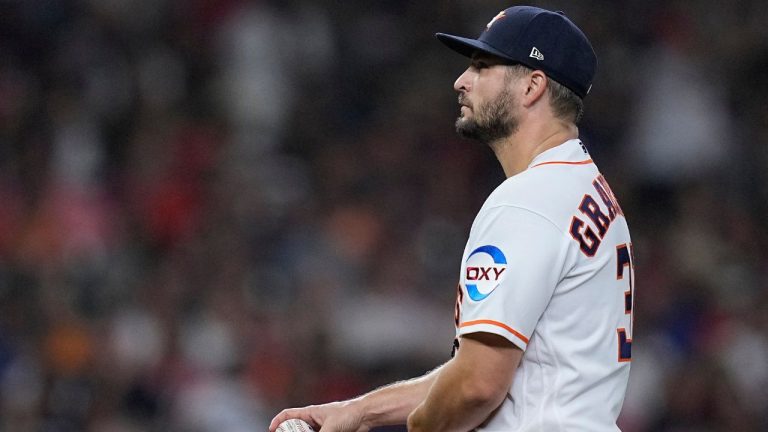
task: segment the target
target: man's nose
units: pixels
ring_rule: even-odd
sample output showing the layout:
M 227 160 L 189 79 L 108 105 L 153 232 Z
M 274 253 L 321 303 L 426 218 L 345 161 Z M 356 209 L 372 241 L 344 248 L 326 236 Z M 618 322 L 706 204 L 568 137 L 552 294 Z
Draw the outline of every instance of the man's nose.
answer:
M 471 90 L 471 81 L 470 76 L 471 72 L 468 68 L 466 71 L 459 76 L 456 80 L 454 84 L 454 89 L 458 92 L 467 92 Z

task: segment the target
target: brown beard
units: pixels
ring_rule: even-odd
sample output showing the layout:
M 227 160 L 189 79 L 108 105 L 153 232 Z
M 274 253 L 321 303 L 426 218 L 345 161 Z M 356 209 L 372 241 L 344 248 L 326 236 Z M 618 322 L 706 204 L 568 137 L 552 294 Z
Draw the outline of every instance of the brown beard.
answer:
M 473 119 L 468 119 L 460 116 L 456 121 L 455 125 L 457 133 L 466 138 L 476 140 L 482 143 L 489 145 L 512 134 L 517 131 L 518 125 L 518 118 L 512 114 L 512 108 L 514 105 L 514 98 L 509 90 L 505 89 L 493 100 L 481 106 L 475 111 L 475 115 Z M 465 97 L 462 93 L 459 97 L 459 104 L 465 104 Z

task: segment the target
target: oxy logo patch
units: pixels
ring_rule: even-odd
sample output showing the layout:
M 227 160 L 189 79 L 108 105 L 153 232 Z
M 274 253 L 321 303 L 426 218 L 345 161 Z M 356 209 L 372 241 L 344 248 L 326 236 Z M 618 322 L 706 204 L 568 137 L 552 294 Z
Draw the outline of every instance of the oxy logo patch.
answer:
M 469 297 L 475 301 L 480 301 L 486 298 L 496 289 L 503 279 L 507 268 L 507 261 L 505 256 L 501 250 L 497 247 L 492 245 L 485 245 L 478 248 L 468 255 L 465 265 L 464 283 Z

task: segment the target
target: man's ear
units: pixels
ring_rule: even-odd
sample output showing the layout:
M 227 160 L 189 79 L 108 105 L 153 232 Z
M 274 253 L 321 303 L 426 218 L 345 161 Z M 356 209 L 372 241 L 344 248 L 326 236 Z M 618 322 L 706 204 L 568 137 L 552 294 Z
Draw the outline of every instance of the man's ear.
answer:
M 538 101 L 544 94 L 548 85 L 548 78 L 541 70 L 534 70 L 528 75 L 526 80 L 524 81 L 526 86 L 524 90 L 522 102 L 524 107 L 529 107 Z

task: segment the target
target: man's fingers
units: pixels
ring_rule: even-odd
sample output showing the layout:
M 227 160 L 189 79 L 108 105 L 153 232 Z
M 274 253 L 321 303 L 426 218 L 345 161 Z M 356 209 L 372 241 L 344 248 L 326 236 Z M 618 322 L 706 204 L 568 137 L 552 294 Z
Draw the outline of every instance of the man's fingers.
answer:
M 283 410 L 277 415 L 273 418 L 269 426 L 269 432 L 274 432 L 277 428 L 277 426 L 281 423 L 286 419 L 287 419 L 286 414 L 285 414 L 287 410 Z
M 279 424 L 289 419 L 300 419 L 305 421 L 311 424 L 315 424 L 312 418 L 309 414 L 309 410 L 306 408 L 292 408 L 290 409 L 286 409 L 281 412 L 273 418 L 270 424 L 269 429 L 270 432 L 275 432 Z

